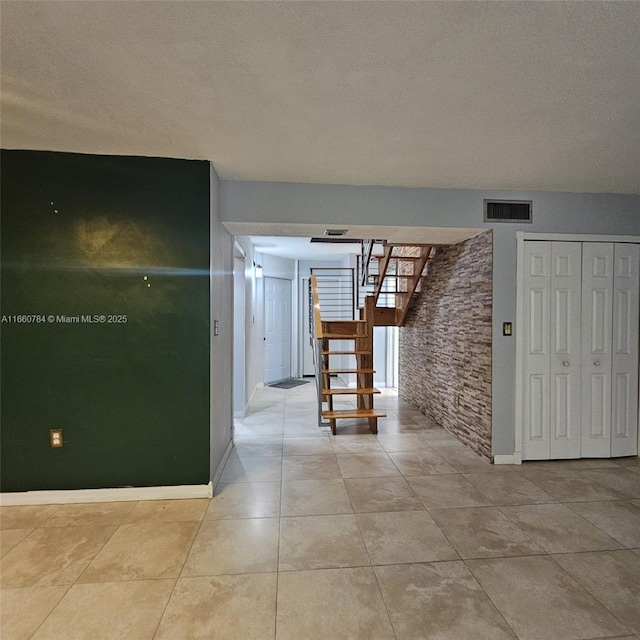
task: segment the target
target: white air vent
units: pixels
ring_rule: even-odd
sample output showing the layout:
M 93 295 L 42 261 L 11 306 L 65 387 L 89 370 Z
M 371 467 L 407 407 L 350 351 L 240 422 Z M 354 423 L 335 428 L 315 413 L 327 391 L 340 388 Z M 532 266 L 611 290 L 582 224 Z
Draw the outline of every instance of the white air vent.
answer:
M 346 234 L 347 230 L 345 229 L 325 229 L 324 234 L 325 236 L 332 237 L 338 237 L 343 236 Z
M 532 223 L 532 201 L 516 200 L 488 200 L 484 199 L 484 222 L 507 222 Z

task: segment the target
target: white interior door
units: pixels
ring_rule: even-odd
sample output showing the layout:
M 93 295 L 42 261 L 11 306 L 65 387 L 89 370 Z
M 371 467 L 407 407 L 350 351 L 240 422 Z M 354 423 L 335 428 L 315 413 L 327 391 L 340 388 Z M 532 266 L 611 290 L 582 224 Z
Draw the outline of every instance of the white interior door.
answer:
M 264 277 L 265 304 L 265 325 L 266 363 L 265 384 L 291 377 L 291 284 L 289 280 L 269 277 Z
M 551 281 L 550 304 L 551 309 L 550 338 L 551 351 L 549 380 L 550 386 L 550 443 L 549 458 L 554 459 L 580 458 L 581 452 L 581 333 L 580 329 L 581 299 L 581 243 L 553 242 L 551 246 Z
M 550 384 L 550 297 L 551 281 L 550 274 L 551 252 L 551 242 L 524 242 L 524 324 L 522 328 L 524 353 L 523 390 L 523 458 L 531 460 L 538 459 L 548 459 L 550 454 L 549 430 L 550 406 L 549 396 Z
M 611 421 L 612 321 L 613 269 L 614 247 L 612 243 L 583 243 L 582 310 L 582 457 L 611 457 Z
M 613 300 L 612 386 L 611 455 L 615 457 L 619 456 L 638 455 L 638 352 L 640 253 L 640 245 L 616 243 L 614 249 Z

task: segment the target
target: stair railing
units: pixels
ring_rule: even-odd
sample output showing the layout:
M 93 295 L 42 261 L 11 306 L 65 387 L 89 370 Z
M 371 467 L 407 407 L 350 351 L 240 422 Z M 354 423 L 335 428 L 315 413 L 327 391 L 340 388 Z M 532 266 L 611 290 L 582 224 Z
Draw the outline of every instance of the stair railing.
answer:
M 352 267 L 311 267 L 311 274 L 316 276 L 316 286 L 319 302 L 322 307 L 322 320 L 352 320 L 356 318 L 358 291 L 356 269 Z
M 317 396 L 317 414 L 319 427 L 327 427 L 331 424 L 327 421 L 323 421 L 322 410 L 323 397 L 322 390 L 322 381 L 323 355 L 322 357 L 323 333 L 318 290 L 318 276 L 312 273 L 309 280 L 309 332 L 313 358 Z

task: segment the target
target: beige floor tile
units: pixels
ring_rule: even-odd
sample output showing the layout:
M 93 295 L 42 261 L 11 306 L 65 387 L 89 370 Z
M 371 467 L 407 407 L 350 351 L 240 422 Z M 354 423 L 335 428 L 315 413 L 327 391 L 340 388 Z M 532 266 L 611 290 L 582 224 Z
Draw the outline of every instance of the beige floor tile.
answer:
M 461 448 L 457 447 L 441 447 L 437 448 L 437 452 L 449 462 L 455 469 L 461 473 L 500 473 L 513 472 L 516 470 L 510 465 L 493 465 L 488 459 L 481 456 L 476 453 L 468 447 Z
M 554 471 L 546 469 L 528 471 L 524 470 L 519 472 L 537 486 L 561 502 L 573 502 L 609 500 L 621 499 L 620 494 L 601 485 L 580 477 L 576 471 L 569 471 L 565 469 L 561 469 Z
M 279 435 L 278 437 L 260 438 L 259 437 L 247 439 L 236 438 L 234 444 L 234 448 L 230 457 L 281 457 L 283 452 L 282 439 Z
M 640 456 L 633 456 L 629 457 L 616 458 L 612 460 L 618 466 L 625 468 L 636 467 L 640 467 Z
M 516 638 L 483 590 L 462 562 L 440 562 L 427 564 L 395 565 L 375 568 L 389 614 L 398 638 L 404 640 L 504 640 Z
M 402 511 L 398 512 L 358 514 L 357 520 L 373 565 L 428 562 L 443 560 L 458 560 L 459 556 L 450 544 L 427 511 Z
M 466 474 L 465 478 L 471 482 L 476 488 L 496 505 L 523 505 L 556 502 L 555 498 L 548 494 L 521 475 L 508 472 L 507 473 L 477 474 Z
M 231 574 L 272 572 L 277 570 L 279 523 L 277 518 L 261 518 L 257 519 L 225 520 L 214 521 L 208 520 L 203 522 L 185 563 L 181 577 L 209 576 Z
M 395 636 L 388 617 L 375 575 L 372 568 L 347 568 L 306 571 L 284 572 L 279 575 L 277 609 L 276 640 L 394 640 Z
M 308 455 L 306 456 L 293 456 L 284 458 L 282 468 L 282 480 L 287 482 L 303 480 L 338 479 L 342 477 L 336 460 L 334 455 Z
M 379 453 L 355 454 L 337 454 L 336 457 L 343 478 L 357 478 L 399 476 L 400 474 L 396 466 L 386 453 L 383 452 Z
M 495 507 L 484 508 L 444 509 L 432 509 L 430 512 L 436 522 L 463 559 L 533 555 L 544 553 L 529 537 Z
M 282 461 L 281 457 L 245 457 L 241 458 L 229 458 L 220 479 L 220 483 L 225 484 L 240 482 L 277 482 L 281 481 Z
M 430 449 L 438 451 L 439 449 L 452 450 L 456 449 L 460 452 L 471 452 L 465 444 L 448 434 L 436 437 L 432 436 L 430 431 L 426 431 L 419 434 L 429 448 Z
M 267 518 L 278 517 L 280 513 L 280 482 L 260 482 L 258 483 L 240 483 L 219 485 L 204 517 L 205 520 L 219 520 L 249 518 Z
M 280 527 L 279 570 L 284 571 L 329 568 L 367 566 L 371 564 L 354 514 L 345 515 L 308 516 L 281 518 Z
M 425 507 L 430 508 L 446 508 L 492 506 L 492 503 L 467 480 L 461 475 L 429 475 L 427 476 L 411 476 L 407 480 Z
M 285 456 L 327 455 L 333 455 L 333 449 L 330 441 L 328 437 L 285 437 L 283 441 L 283 451 Z
M 544 557 L 499 558 L 466 561 L 467 565 L 500 612 L 521 640 L 572 640 L 623 635 L 630 631 L 623 626 L 596 600 L 550 558 Z
M 402 474 L 404 476 L 419 476 L 435 474 L 455 474 L 459 472 L 452 466 L 441 456 L 433 450 L 417 450 L 413 451 L 397 452 L 389 454 L 391 458 Z
M 153 580 L 147 581 L 118 582 L 102 584 L 79 584 L 72 586 L 60 603 L 53 611 L 34 635 L 34 640 L 58 640 L 65 638 L 76 640 L 93 640 L 97 638 L 134 638 L 138 640 L 152 639 L 174 586 L 175 580 Z
M 628 547 L 640 547 L 640 506 L 631 502 L 613 501 L 605 502 L 579 503 L 571 503 L 567 505 L 574 511 L 603 531 Z
M 5 555 L 28 535 L 34 529 L 30 528 L 25 528 L 21 529 L 10 529 L 0 530 L 0 557 Z
M 331 479 L 329 480 L 318 480 L 290 482 L 282 482 L 281 516 L 323 515 L 353 513 L 353 509 L 343 479 Z
M 636 633 L 640 633 L 640 556 L 626 550 L 618 551 L 557 555 L 553 559 L 616 616 L 620 622 Z
M 40 526 L 60 508 L 60 505 L 27 505 L 23 506 L 0 506 L 0 529 L 11 529 L 32 528 Z
M 608 458 L 602 459 L 582 458 L 584 459 L 560 460 L 538 461 L 527 461 L 522 464 L 521 470 L 527 471 L 536 470 L 554 470 L 558 471 L 563 470 L 596 469 L 601 468 L 615 468 L 617 465 L 615 460 Z
M 382 478 L 360 478 L 346 479 L 345 483 L 353 508 L 356 513 L 418 510 L 422 508 L 422 504 L 412 489 L 402 477 L 391 477 Z
M 145 521 L 164 522 L 177 522 L 200 521 L 209 507 L 210 499 L 204 499 L 161 500 L 147 501 L 137 503 L 134 508 L 127 517 L 127 522 L 132 523 Z
M 617 494 L 623 499 L 640 499 L 640 477 L 628 469 L 620 468 L 594 469 L 580 471 L 576 474 L 583 478 L 603 486 Z
M 261 410 L 253 410 L 246 416 L 235 421 L 237 426 L 254 426 L 271 425 L 275 423 L 282 423 L 283 417 L 283 405 L 281 404 Z
M 418 435 L 427 442 L 428 446 L 436 443 L 440 446 L 447 446 L 447 444 L 453 445 L 458 444 L 464 446 L 456 437 L 441 428 L 432 428 L 434 427 L 421 430 Z
M 115 525 L 107 527 L 71 527 L 50 529 L 42 528 L 36 529 L 4 556 L 0 562 L 2 587 L 17 587 L 71 584 L 76 580 L 116 531 Z
M 234 434 L 242 438 L 249 438 L 273 436 L 282 436 L 284 429 L 282 421 L 272 422 L 267 421 L 263 424 L 241 425 L 234 426 Z
M 305 422 L 285 423 L 283 434 L 285 438 L 311 438 L 321 436 L 326 436 L 319 428 L 317 425 L 317 417 L 316 419 Z
M 341 433 L 331 438 L 331 443 L 336 454 L 357 454 L 376 453 L 384 452 L 384 450 L 378 441 L 376 435 L 369 433 L 364 433 L 361 435 L 351 435 Z
M 82 583 L 171 578 L 177 578 L 199 526 L 199 522 L 177 522 L 173 523 L 153 522 L 142 522 L 122 525 L 87 568 L 77 582 Z
M 564 505 L 560 504 L 545 504 L 543 505 L 534 505 L 502 507 L 502 512 L 517 525 L 547 553 L 560 553 L 618 549 L 622 548 L 621 544 Z
M 65 594 L 69 587 L 65 586 L 33 587 L 10 589 L 1 589 L 0 594 L 0 637 L 4 640 L 28 640 Z
M 125 522 L 126 517 L 136 507 L 136 502 L 105 502 L 101 503 L 85 503 L 61 505 L 41 526 L 46 527 L 91 526 L 98 526 L 119 525 Z
M 377 441 L 387 453 L 410 451 L 429 451 L 427 441 L 418 434 L 400 434 L 378 434 Z
M 154 640 L 176 640 L 180 639 L 199 640 L 263 640 L 275 637 L 276 587 L 277 581 L 275 573 L 189 578 L 179 578 Z

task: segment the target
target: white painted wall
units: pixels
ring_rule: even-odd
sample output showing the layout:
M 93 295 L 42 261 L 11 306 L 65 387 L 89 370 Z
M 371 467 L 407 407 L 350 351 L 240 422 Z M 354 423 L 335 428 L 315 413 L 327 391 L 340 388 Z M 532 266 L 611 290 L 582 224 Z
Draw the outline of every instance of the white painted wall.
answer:
M 347 227 L 362 225 L 494 228 L 493 357 L 493 454 L 508 455 L 514 453 L 515 425 L 515 337 L 502 337 L 502 321 L 515 322 L 516 266 L 516 231 L 556 233 L 623 234 L 640 235 L 640 195 L 611 194 L 495 191 L 449 189 L 416 189 L 393 187 L 354 186 L 260 182 L 222 181 L 222 221 L 285 224 L 304 224 L 319 223 Z M 533 224 L 519 224 L 512 223 L 492 224 L 483 223 L 483 202 L 485 198 L 533 200 Z
M 263 302 L 263 279 L 256 279 L 255 274 L 254 263 L 261 264 L 262 255 L 256 252 L 250 239 L 245 236 L 239 236 L 235 239 L 245 252 L 245 315 L 244 319 L 245 343 L 245 406 L 248 407 L 256 388 L 263 383 L 264 361 Z
M 233 238 L 220 222 L 220 182 L 215 170 L 211 164 L 210 181 L 210 244 L 211 328 L 210 375 L 210 480 L 216 479 L 232 439 L 232 381 L 229 373 L 232 369 L 233 315 Z M 214 337 L 213 333 L 214 319 L 219 321 L 219 335 Z

